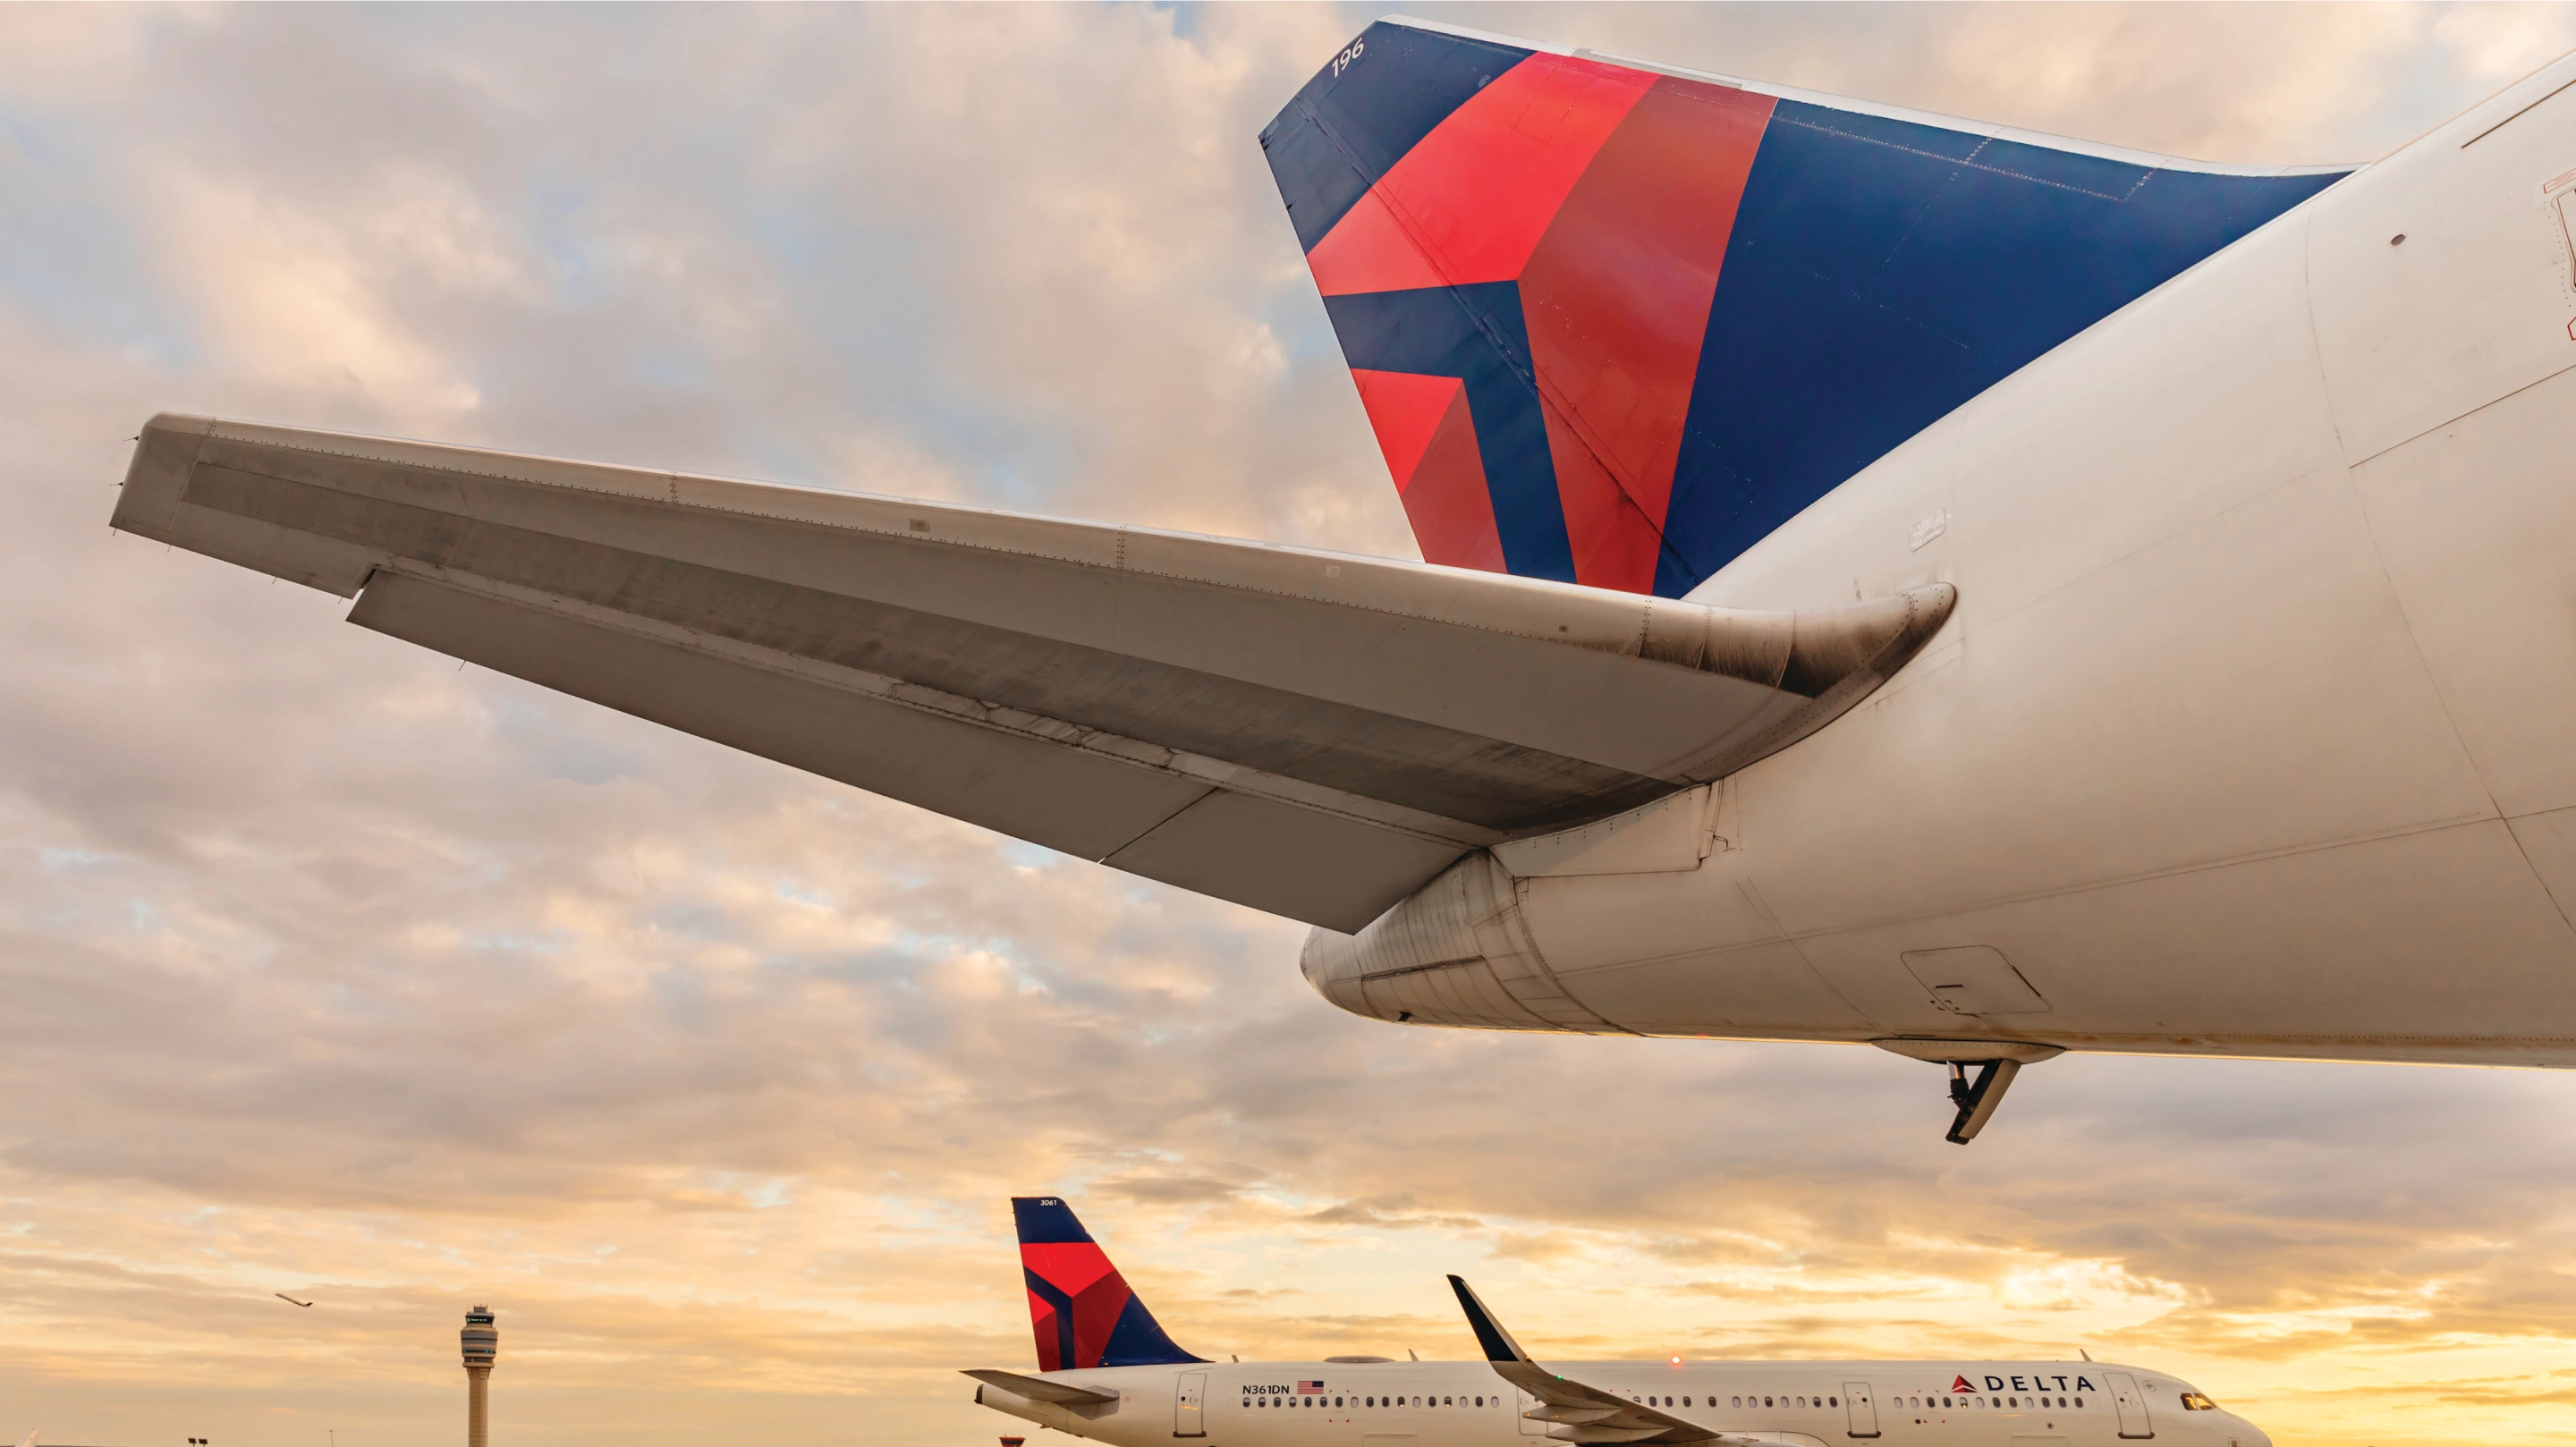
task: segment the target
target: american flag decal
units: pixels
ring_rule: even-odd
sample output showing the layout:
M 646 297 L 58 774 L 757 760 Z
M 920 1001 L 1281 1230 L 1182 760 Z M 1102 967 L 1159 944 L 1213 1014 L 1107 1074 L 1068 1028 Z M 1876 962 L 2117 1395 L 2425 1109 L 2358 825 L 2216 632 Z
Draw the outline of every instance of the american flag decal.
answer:
M 1297 1392 L 1301 1394 L 1316 1394 L 1324 1391 L 1324 1383 L 1320 1380 L 1299 1380 L 1296 1385 Z

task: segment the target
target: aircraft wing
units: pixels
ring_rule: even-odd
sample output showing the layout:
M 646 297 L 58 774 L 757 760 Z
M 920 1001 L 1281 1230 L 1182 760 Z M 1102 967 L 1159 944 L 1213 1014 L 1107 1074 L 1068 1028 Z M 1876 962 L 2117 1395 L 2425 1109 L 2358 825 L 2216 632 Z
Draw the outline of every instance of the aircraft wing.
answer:
M 1117 1394 L 1097 1391 L 1040 1377 L 988 1369 L 961 1369 L 963 1374 L 1027 1399 L 1069 1406 L 1100 1405 L 1119 1401 Z
M 1047 847 L 1310 923 L 1353 932 L 1469 850 L 1603 818 L 1723 775 L 1801 738 L 1865 696 L 1930 636 L 1952 603 L 1947 585 L 1821 611 L 1746 611 L 1458 569 L 970 508 L 164 414 L 143 428 L 112 526 L 355 599 L 352 623 Z
M 1579 1443 L 1628 1444 L 1724 1443 L 1732 1447 L 1749 1447 L 1761 1440 L 1747 1435 L 1721 1433 L 1645 1405 L 1613 1391 L 1594 1387 L 1562 1377 L 1535 1363 L 1489 1312 L 1459 1275 L 1448 1277 L 1482 1349 L 1498 1375 L 1543 1403 L 1526 1417 L 1551 1423 L 1550 1438 Z

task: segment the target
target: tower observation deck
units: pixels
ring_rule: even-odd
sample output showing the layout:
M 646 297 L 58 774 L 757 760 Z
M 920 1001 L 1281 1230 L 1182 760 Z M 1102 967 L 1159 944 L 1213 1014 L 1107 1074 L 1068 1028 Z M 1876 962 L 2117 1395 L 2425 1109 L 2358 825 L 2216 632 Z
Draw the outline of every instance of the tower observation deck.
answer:
M 460 1337 L 464 1368 L 469 1380 L 468 1447 L 489 1447 L 488 1420 L 488 1380 L 497 1358 L 498 1335 L 494 1313 L 486 1306 L 477 1304 L 468 1311 Z

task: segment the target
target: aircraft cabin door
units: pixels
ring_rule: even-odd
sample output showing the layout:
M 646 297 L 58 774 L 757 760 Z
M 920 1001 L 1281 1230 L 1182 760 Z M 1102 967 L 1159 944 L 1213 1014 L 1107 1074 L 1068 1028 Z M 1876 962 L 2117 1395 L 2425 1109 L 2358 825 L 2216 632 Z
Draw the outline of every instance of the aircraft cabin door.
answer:
M 1203 1405 L 1208 1374 L 1204 1372 L 1188 1372 L 1179 1375 L 1176 1396 L 1174 1437 L 1205 1437 Z
M 1871 1388 L 1867 1382 L 1845 1382 L 1843 1386 L 1848 1415 L 1849 1435 L 1855 1438 L 1876 1438 L 1880 1435 Z
M 2151 1439 L 2154 1434 L 2146 1405 L 2133 1376 L 2123 1372 L 2107 1372 L 2105 1376 L 2113 1394 L 2118 1416 L 2118 1435 L 2125 1439 Z
M 1515 1411 L 1518 1416 L 1520 1436 L 1545 1437 L 1548 1431 L 1548 1423 L 1531 1419 L 1527 1414 L 1541 1406 L 1538 1401 L 1526 1391 L 1515 1391 Z

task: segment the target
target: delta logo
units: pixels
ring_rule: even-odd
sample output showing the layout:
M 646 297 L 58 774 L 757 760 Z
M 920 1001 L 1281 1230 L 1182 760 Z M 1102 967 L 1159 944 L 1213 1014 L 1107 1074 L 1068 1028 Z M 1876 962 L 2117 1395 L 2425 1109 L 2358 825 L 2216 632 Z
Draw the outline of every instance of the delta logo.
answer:
M 2071 1378 L 2064 1374 L 2004 1375 L 1985 1375 L 1982 1389 L 1964 1375 L 1954 1375 L 1954 1382 L 1949 1391 L 1955 1394 L 1973 1394 L 1981 1391 L 1989 1393 L 2011 1391 L 2020 1392 L 2061 1391 L 2094 1392 L 2100 1390 L 2083 1375 L 2075 1375 Z

